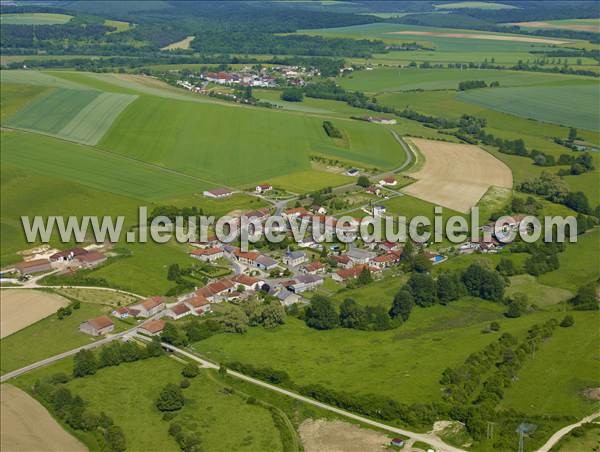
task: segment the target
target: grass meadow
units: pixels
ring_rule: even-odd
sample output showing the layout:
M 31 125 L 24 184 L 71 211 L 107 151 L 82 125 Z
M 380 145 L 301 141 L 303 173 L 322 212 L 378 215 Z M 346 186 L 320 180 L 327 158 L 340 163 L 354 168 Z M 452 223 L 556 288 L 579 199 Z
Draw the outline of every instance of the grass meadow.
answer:
M 2 88 L 0 91 L 0 122 L 4 124 L 5 119 L 11 116 L 36 98 L 49 90 L 49 88 L 36 85 L 19 84 L 11 83 L 2 83 Z
M 70 21 L 74 17 L 72 16 L 63 14 L 47 13 L 18 13 L 14 14 L 0 14 L 0 23 L 4 25 L 47 25 L 64 24 Z
M 55 355 L 92 342 L 95 340 L 92 336 L 79 332 L 79 325 L 88 320 L 111 312 L 112 308 L 104 304 L 86 303 L 81 303 L 80 308 L 72 311 L 71 315 L 61 320 L 54 314 L 31 325 L 11 335 L 4 338 L 0 341 L 0 370 L 2 374 Z M 129 328 L 131 326 L 113 318 L 117 331 Z
M 102 369 L 96 375 L 72 380 L 65 386 L 89 403 L 89 408 L 95 412 L 106 412 L 124 431 L 128 446 L 133 450 L 155 450 L 176 451 L 180 449 L 168 432 L 170 422 L 162 420 L 162 414 L 153 404 L 166 383 L 178 384 L 181 379 L 182 363 L 165 356 Z M 208 450 L 218 449 L 247 451 L 264 450 L 282 450 L 279 432 L 269 411 L 258 404 L 248 404 L 243 396 L 225 391 L 225 386 L 212 376 L 211 371 L 202 370 L 198 376 L 190 380 L 191 386 L 184 390 L 185 405 L 173 421 L 198 432 L 202 440 L 202 447 Z M 17 379 L 14 383 L 28 392 L 37 378 L 61 371 L 70 374 L 73 360 L 67 359 L 47 368 L 38 370 Z M 97 449 L 94 439 L 76 430 L 76 435 L 93 450 Z

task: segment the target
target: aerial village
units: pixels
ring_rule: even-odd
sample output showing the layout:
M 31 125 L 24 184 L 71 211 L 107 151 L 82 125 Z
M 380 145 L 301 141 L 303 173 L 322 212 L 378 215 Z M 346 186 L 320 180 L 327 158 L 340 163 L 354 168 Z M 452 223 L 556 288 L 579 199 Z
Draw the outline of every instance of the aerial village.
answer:
M 258 297 L 270 297 L 286 308 L 309 303 L 310 296 L 328 285 L 355 287 L 358 279 L 366 274 L 374 280 L 399 273 L 404 249 L 403 244 L 385 241 L 368 243 L 356 241 L 351 244 L 323 244 L 326 233 L 335 231 L 337 217 L 328 214 L 329 207 L 314 203 L 310 197 L 292 207 L 283 209 L 268 207 L 237 213 L 238 219 L 243 216 L 264 223 L 268 217 L 276 213 L 285 219 L 307 220 L 311 225 L 314 218 L 318 218 L 325 227 L 318 234 L 308 233 L 302 241 L 284 249 L 266 250 L 251 249 L 245 252 L 237 246 L 220 242 L 216 235 L 210 234 L 205 241 L 199 241 L 189 244 L 189 258 L 207 265 L 214 265 L 226 269 L 226 276 L 210 278 L 205 285 L 175 296 L 153 296 L 126 306 L 115 307 L 111 314 L 87 320 L 79 326 L 81 332 L 94 336 L 110 334 L 116 329 L 114 319 L 134 321 L 141 333 L 152 336 L 160 334 L 167 321 L 176 321 L 186 317 L 210 315 L 215 305 L 221 303 L 236 303 Z M 4 271 L 3 277 L 14 275 L 14 280 L 26 285 L 50 274 L 61 275 L 94 269 L 104 264 L 113 254 L 109 249 L 105 250 L 103 245 L 94 244 L 60 251 L 43 246 L 10 269 Z M 433 265 L 442 264 L 454 255 L 477 253 L 495 253 L 502 248 L 502 236 L 517 229 L 522 218 L 518 217 L 501 231 L 494 231 L 493 224 L 481 226 L 480 239 L 466 241 L 445 254 L 441 251 L 432 251 L 419 244 L 417 252 Z M 394 190 L 400 183 L 394 175 L 387 175 L 376 183 L 358 188 L 351 193 L 371 197 L 369 202 L 354 210 L 378 217 L 386 216 L 386 207 L 378 202 L 400 194 Z M 271 184 L 261 183 L 246 193 L 266 200 L 275 189 Z M 223 187 L 205 191 L 202 196 L 217 200 L 235 195 L 235 191 Z M 347 234 L 357 233 L 361 218 L 355 217 L 346 230 Z M 353 168 L 347 172 L 359 177 L 360 170 Z

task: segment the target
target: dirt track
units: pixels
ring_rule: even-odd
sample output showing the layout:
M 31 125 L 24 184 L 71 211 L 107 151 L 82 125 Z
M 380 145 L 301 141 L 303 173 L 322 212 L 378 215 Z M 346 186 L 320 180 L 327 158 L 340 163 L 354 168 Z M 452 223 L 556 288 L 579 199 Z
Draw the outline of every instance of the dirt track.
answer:
M 510 170 L 505 164 L 477 146 L 414 138 L 410 138 L 424 156 L 425 160 L 424 167 L 410 175 L 418 181 L 402 190 L 406 193 L 429 202 L 461 212 L 465 213 L 480 200 L 490 186 L 512 188 L 512 174 Z
M 531 37 L 516 35 L 513 36 L 507 35 L 481 34 L 477 33 L 452 33 L 440 32 L 418 31 L 400 31 L 396 32 L 391 32 L 388 34 L 401 35 L 413 35 L 439 37 L 453 38 L 472 39 L 503 41 L 525 42 L 547 44 L 552 45 L 552 44 L 556 45 L 569 43 L 569 41 L 544 38 Z
M 58 452 L 71 452 L 88 451 L 85 446 L 65 431 L 50 415 L 44 407 L 26 393 L 9 384 L 2 384 L 0 388 L 1 410 L 0 447 L 3 452 L 29 452 L 33 451 Z
M 26 291 L 5 289 L 0 292 L 0 338 L 3 338 L 20 330 L 56 312 L 59 307 L 67 306 L 70 303 L 66 299 L 57 295 L 40 291 Z

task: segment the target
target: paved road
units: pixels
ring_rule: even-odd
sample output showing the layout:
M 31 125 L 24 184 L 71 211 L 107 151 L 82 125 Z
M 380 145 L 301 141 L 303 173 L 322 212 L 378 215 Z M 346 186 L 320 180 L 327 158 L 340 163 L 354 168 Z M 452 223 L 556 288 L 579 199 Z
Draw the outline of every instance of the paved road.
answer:
M 303 402 L 337 414 L 375 427 L 392 433 L 406 436 L 418 441 L 422 441 L 431 445 L 440 451 L 457 452 L 463 450 L 449 445 L 444 442 L 434 434 L 422 433 L 418 433 L 387 425 L 355 414 L 330 405 L 325 404 L 282 388 L 228 369 L 228 375 L 251 383 L 279 393 Z M 174 352 L 200 363 L 203 367 L 208 368 L 217 369 L 219 366 L 196 355 L 163 342 L 163 347 Z M 142 336 L 139 338 L 147 339 Z
M 592 422 L 596 418 L 600 417 L 600 411 L 595 412 L 595 413 L 584 418 L 578 422 L 564 427 L 552 435 L 549 439 L 537 452 L 546 452 L 550 451 L 552 447 L 556 445 L 560 439 L 566 435 L 570 432 L 575 428 L 581 426 L 582 424 Z
M 81 350 L 86 349 L 93 349 L 113 341 L 121 338 L 126 335 L 134 333 L 137 329 L 137 325 L 136 327 L 126 331 L 109 336 L 94 342 L 68 351 L 37 362 L 16 370 L 12 371 L 0 376 L 0 383 L 3 383 L 8 380 L 28 372 L 35 369 L 49 365 L 60 360 L 74 355 Z

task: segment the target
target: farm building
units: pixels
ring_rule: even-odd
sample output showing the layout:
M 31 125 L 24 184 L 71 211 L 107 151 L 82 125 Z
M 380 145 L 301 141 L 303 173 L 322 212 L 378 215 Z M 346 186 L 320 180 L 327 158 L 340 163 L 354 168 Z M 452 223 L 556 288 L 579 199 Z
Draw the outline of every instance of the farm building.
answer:
M 147 299 L 138 304 L 132 308 L 135 309 L 139 312 L 137 316 L 142 317 L 149 317 L 154 315 L 163 310 L 165 306 L 163 299 L 159 296 L 155 296 Z
M 22 275 L 25 275 L 40 272 L 47 271 L 51 269 L 51 263 L 46 259 L 38 259 L 34 260 L 21 262 L 15 265 L 15 269 Z
M 269 271 L 277 267 L 277 262 L 273 259 L 267 256 L 261 255 L 255 260 L 255 264 L 257 268 Z
M 62 251 L 54 254 L 49 257 L 52 262 L 61 262 L 70 261 L 77 257 L 82 255 L 88 253 L 88 251 L 82 248 L 74 248 Z
M 88 268 L 92 268 L 102 264 L 107 260 L 107 256 L 102 253 L 97 251 L 89 251 L 89 252 L 79 255 L 74 259 L 79 263 L 81 267 Z
M 140 332 L 151 336 L 155 336 L 160 334 L 164 328 L 165 324 L 165 320 L 156 319 L 158 320 L 152 320 L 145 323 L 140 327 Z
M 130 316 L 130 312 L 128 308 L 126 307 L 120 307 L 115 309 L 110 313 L 115 317 L 116 317 L 120 319 L 125 319 L 129 317 Z
M 298 295 L 284 288 L 284 289 L 280 290 L 277 296 L 283 306 L 289 306 L 293 304 L 298 303 L 302 298 Z
M 256 193 L 264 193 L 264 192 L 272 190 L 273 188 L 270 184 L 266 183 L 261 184 L 257 185 L 255 189 Z
M 309 214 L 309 212 L 303 207 L 295 207 L 297 208 L 292 208 L 284 210 L 284 217 L 290 218 L 292 217 L 296 217 L 303 216 Z
M 234 192 L 226 188 L 218 188 L 212 190 L 204 191 L 203 194 L 205 196 L 211 198 L 219 199 L 227 197 L 232 195 L 233 193 Z
M 186 316 L 192 314 L 192 310 L 184 303 L 178 303 L 165 310 L 164 315 L 174 320 L 177 320 Z
M 385 177 L 379 181 L 379 185 L 382 186 L 393 186 L 397 185 L 397 181 L 395 177 L 393 176 L 387 176 Z
M 350 280 L 355 279 L 360 275 L 364 268 L 368 268 L 372 272 L 376 272 L 381 271 L 376 267 L 368 267 L 365 265 L 355 265 L 354 267 L 350 268 L 341 269 L 332 275 L 332 280 L 339 282 L 346 282 Z
M 84 333 L 94 336 L 102 335 L 110 333 L 114 330 L 114 324 L 110 318 L 105 315 L 89 320 L 85 322 L 80 325 L 79 330 Z
M 365 250 L 358 248 L 351 248 L 345 255 L 351 260 L 354 265 L 361 264 L 366 264 L 370 261 L 375 257 L 375 253 Z
M 195 294 L 195 295 L 185 300 L 184 303 L 192 312 L 193 315 L 201 315 L 206 312 L 210 311 L 211 307 L 210 306 L 210 302 L 203 296 L 199 294 Z
M 338 267 L 346 268 L 350 268 L 354 265 L 350 258 L 346 255 L 334 255 L 329 258 L 336 263 Z
M 235 276 L 231 278 L 231 281 L 237 285 L 235 286 L 242 286 L 246 290 L 257 290 L 263 285 L 263 281 L 253 277 L 244 274 L 240 274 Z
M 292 251 L 288 250 L 284 256 L 283 259 L 284 264 L 291 266 L 298 266 L 302 264 L 307 261 L 307 256 L 305 252 L 301 251 Z
M 324 281 L 322 277 L 315 275 L 306 274 L 308 275 L 300 275 L 294 280 L 289 281 L 285 287 L 290 291 L 294 293 L 302 293 L 302 292 L 316 289 L 317 286 L 322 285 Z
M 373 208 L 373 216 L 375 217 L 379 217 L 383 216 L 386 212 L 386 207 L 381 205 L 374 205 Z
M 305 264 L 302 268 L 303 273 L 312 274 L 324 273 L 325 271 L 326 265 L 319 261 L 314 261 L 307 264 Z
M 189 253 L 191 257 L 205 262 L 211 262 L 219 259 L 223 257 L 223 249 L 219 247 L 212 247 L 199 249 L 194 250 Z
M 371 265 L 380 269 L 388 268 L 394 264 L 398 263 L 400 259 L 400 253 L 389 253 L 377 256 L 371 261 Z
M 197 290 L 196 289 L 196 294 L 201 295 L 211 302 L 217 302 L 224 298 L 228 293 L 233 292 L 234 288 L 234 283 L 227 279 L 222 279 L 211 283 Z

